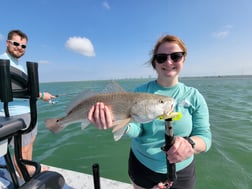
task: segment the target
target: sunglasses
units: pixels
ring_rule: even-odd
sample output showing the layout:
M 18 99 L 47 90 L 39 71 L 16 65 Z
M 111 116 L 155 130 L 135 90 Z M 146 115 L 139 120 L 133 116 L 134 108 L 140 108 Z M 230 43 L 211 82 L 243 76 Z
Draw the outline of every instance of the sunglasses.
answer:
M 21 46 L 21 48 L 25 49 L 26 47 L 26 45 L 22 44 L 19 43 L 12 40 L 8 40 L 12 45 L 17 46 L 15 47 Z
M 159 54 L 155 54 L 154 57 L 154 58 L 157 62 L 158 64 L 162 64 L 166 62 L 168 58 L 169 55 L 171 59 L 174 63 L 175 63 L 180 61 L 185 54 L 185 52 L 173 52 L 175 53 L 167 54 L 163 53 Z

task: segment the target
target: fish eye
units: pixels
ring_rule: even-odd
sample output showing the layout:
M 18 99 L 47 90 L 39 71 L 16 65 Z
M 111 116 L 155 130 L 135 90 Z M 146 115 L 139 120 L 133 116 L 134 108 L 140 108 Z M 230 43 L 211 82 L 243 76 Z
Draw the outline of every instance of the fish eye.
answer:
M 164 104 L 164 100 L 160 99 L 159 102 L 162 104 Z

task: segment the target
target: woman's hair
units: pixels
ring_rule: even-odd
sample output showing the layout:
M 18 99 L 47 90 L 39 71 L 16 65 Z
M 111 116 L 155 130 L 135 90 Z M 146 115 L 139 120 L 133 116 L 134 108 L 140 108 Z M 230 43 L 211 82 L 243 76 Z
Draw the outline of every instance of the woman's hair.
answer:
M 27 35 L 23 32 L 19 30 L 11 30 L 8 34 L 8 40 L 11 40 L 15 34 L 16 35 L 17 35 L 21 37 L 21 39 L 26 39 L 28 42 L 28 39 Z
M 188 55 L 187 54 L 187 49 L 183 41 L 179 38 L 175 36 L 171 35 L 166 35 L 164 36 L 159 39 L 154 47 L 153 51 L 152 52 L 152 56 L 150 60 L 151 63 L 153 68 L 155 69 L 155 60 L 154 56 L 157 52 L 158 49 L 160 45 L 166 42 L 173 42 L 179 45 L 179 46 L 183 51 L 184 52 L 185 52 L 184 56 Z

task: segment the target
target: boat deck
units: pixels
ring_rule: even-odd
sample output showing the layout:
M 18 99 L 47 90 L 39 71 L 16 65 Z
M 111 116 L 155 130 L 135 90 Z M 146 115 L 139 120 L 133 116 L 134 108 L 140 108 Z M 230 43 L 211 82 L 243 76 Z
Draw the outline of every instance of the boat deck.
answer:
M 93 175 L 91 175 L 74 171 L 64 169 L 51 166 L 49 166 L 49 168 L 51 171 L 55 171 L 63 175 L 64 178 L 66 183 L 63 189 L 90 189 L 94 188 L 94 182 Z M 119 189 L 117 188 L 124 189 L 132 189 L 132 185 L 131 184 L 113 180 L 101 177 L 100 178 L 100 185 L 101 189 Z

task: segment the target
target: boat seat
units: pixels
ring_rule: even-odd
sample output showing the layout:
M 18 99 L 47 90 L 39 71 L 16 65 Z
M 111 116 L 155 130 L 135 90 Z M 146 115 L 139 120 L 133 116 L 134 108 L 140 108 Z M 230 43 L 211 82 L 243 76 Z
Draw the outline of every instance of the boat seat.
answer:
M 41 172 L 41 164 L 35 161 L 26 160 L 22 158 L 21 145 L 21 139 L 23 134 L 31 131 L 35 126 L 37 122 L 37 106 L 36 102 L 39 95 L 38 67 L 38 64 L 33 62 L 27 62 L 27 75 L 21 71 L 10 66 L 10 60 L 0 59 L 0 99 L 3 105 L 4 113 L 5 111 L 5 117 L 0 117 L 0 156 L 4 156 L 7 165 L 0 165 L 1 168 L 6 168 L 10 175 L 14 188 L 27 189 L 43 189 L 47 188 L 56 189 L 60 189 L 64 187 L 65 181 L 63 176 L 59 173 L 52 171 Z M 30 108 L 30 112 L 31 120 L 29 125 L 26 125 L 22 118 L 16 119 L 10 116 L 8 105 L 9 102 L 13 101 L 13 98 L 24 98 L 29 100 Z M 24 183 L 20 184 L 12 161 L 9 146 L 10 139 L 14 137 L 14 154 L 19 168 L 22 174 L 24 179 Z M 35 167 L 35 173 L 30 176 L 26 168 L 26 165 L 30 165 Z
M 30 180 L 29 183 L 26 183 L 19 188 L 20 189 L 49 189 L 62 188 L 62 185 L 63 187 L 65 182 L 64 179 L 59 173 L 51 171 L 46 171 L 48 172 L 42 172 L 42 173 L 37 175 Z
M 13 134 L 20 130 L 25 128 L 25 124 L 23 120 L 21 119 L 13 119 L 4 117 L 0 117 L 0 139 L 1 141 L 8 138 L 13 136 Z

